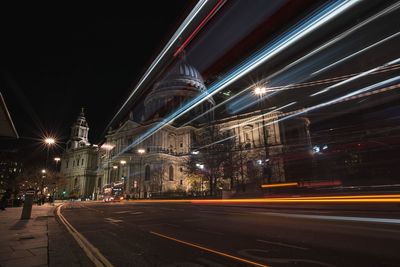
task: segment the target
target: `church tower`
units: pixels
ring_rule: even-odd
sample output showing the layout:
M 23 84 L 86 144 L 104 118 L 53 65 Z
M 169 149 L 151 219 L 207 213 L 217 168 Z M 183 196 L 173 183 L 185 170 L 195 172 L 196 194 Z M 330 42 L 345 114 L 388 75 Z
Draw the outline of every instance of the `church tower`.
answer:
M 71 128 L 71 132 L 70 141 L 68 145 L 68 149 L 73 149 L 90 145 L 89 141 L 88 140 L 88 133 L 89 129 L 88 124 L 86 120 L 84 112 L 84 108 L 82 108 L 80 113 L 76 121 L 72 126 Z

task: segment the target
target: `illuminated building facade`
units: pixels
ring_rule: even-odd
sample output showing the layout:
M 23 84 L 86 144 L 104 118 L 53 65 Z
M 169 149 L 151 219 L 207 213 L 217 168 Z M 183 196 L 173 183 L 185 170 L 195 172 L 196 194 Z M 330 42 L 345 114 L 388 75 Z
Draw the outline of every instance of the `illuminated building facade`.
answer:
M 187 101 L 207 90 L 202 78 L 198 71 L 183 59 L 158 82 L 153 87 L 144 100 L 143 108 L 139 114 L 130 113 L 126 120 L 107 132 L 103 146 L 99 147 L 99 167 L 96 189 L 100 190 L 107 183 L 124 181 L 125 192 L 132 197 L 147 198 L 167 192 L 177 191 L 186 192 L 193 190 L 193 182 L 190 178 L 188 162 L 195 159 L 192 153 L 204 153 L 216 139 L 209 134 L 230 140 L 228 152 L 223 153 L 232 155 L 229 162 L 222 160 L 219 169 L 214 171 L 224 173 L 217 180 L 219 190 L 235 191 L 239 184 L 247 186 L 247 190 L 257 190 L 261 183 L 274 182 L 282 182 L 306 178 L 306 173 L 300 174 L 292 171 L 284 165 L 296 164 L 287 157 L 291 149 L 295 149 L 308 160 L 311 150 L 311 146 L 307 118 L 292 119 L 291 124 L 277 122 L 280 112 L 270 112 L 261 116 L 259 110 L 226 117 L 214 116 L 213 112 L 209 112 L 200 118 L 195 117 L 216 106 L 212 96 L 172 123 L 166 125 L 148 138 L 133 147 L 128 146 L 136 141 L 141 135 L 159 123 L 167 115 L 179 108 Z M 197 165 L 202 167 L 204 172 L 208 170 L 207 163 L 198 156 Z M 232 158 L 235 162 L 235 169 L 228 174 L 226 173 L 227 165 L 233 166 Z M 266 135 L 262 132 L 265 124 Z
M 98 150 L 97 146 L 89 143 L 88 136 L 89 127 L 88 127 L 83 108 L 76 121 L 71 128 L 71 135 L 69 140 L 66 145 L 66 149 L 62 156 L 61 163 L 61 167 L 60 171 L 67 180 L 67 188 L 61 189 L 59 190 L 66 191 L 66 196 L 73 197 L 92 197 L 95 190 Z

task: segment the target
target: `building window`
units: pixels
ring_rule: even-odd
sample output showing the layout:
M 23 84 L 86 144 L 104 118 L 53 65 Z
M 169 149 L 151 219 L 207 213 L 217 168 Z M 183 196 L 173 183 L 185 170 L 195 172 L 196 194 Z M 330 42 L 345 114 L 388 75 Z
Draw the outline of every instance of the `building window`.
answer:
M 82 157 L 81 162 L 82 167 L 84 163 L 84 159 Z
M 183 147 L 183 143 L 180 143 L 180 147 L 182 148 Z
M 183 172 L 183 168 L 181 166 L 179 170 L 181 171 L 179 172 Z
M 180 185 L 183 185 L 183 180 L 180 180 Z
M 68 168 L 69 162 L 69 160 L 67 160 L 66 163 L 66 168 Z
M 145 168 L 145 180 L 150 180 L 150 167 L 148 164 Z
M 77 166 L 79 166 L 79 158 L 77 161 Z
M 73 168 L 75 165 L 75 160 L 73 160 Z
M 173 166 L 170 166 L 169 169 L 169 180 L 172 181 L 174 180 L 174 170 Z

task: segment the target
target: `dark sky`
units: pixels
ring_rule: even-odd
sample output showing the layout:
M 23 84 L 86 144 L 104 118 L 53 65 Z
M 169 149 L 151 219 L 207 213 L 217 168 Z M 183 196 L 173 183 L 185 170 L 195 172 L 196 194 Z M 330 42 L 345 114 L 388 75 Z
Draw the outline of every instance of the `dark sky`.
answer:
M 69 136 L 69 128 L 79 113 L 81 107 L 85 107 L 90 129 L 89 138 L 95 142 L 120 105 L 129 93 L 131 84 L 137 81 L 193 5 L 195 1 L 175 0 L 173 1 L 140 1 L 140 5 L 113 7 L 108 6 L 85 9 L 81 7 L 61 7 L 38 6 L 25 8 L 4 6 L 0 12 L 0 21 L 2 25 L 1 38 L 2 42 L 0 68 L 0 89 L 5 98 L 22 143 L 34 142 L 28 138 L 39 138 L 43 131 L 49 131 L 64 139 Z

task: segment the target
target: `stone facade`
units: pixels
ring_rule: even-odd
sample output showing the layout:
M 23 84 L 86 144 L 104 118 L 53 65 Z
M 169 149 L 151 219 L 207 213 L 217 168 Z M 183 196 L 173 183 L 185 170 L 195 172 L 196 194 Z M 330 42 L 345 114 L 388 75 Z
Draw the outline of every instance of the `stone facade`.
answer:
M 238 185 L 248 185 L 247 188 L 259 189 L 262 183 L 276 183 L 305 178 L 308 174 L 295 171 L 289 167 L 293 165 L 297 170 L 299 162 L 293 163 L 288 156 L 294 151 L 299 150 L 307 163 L 307 155 L 311 150 L 310 136 L 308 130 L 309 121 L 304 118 L 296 118 L 287 122 L 279 122 L 281 112 L 273 111 L 263 114 L 259 111 L 256 111 L 215 119 L 212 111 L 200 118 L 196 117 L 211 109 L 216 104 L 211 96 L 173 123 L 167 124 L 147 138 L 142 138 L 143 134 L 154 128 L 167 116 L 198 95 L 206 96 L 207 92 L 202 78 L 198 71 L 182 59 L 160 81 L 156 83 L 144 100 L 144 107 L 134 119 L 133 112 L 117 127 L 109 129 L 100 148 L 89 144 L 87 136 L 89 129 L 83 111 L 71 129 L 71 137 L 62 161 L 61 171 L 69 180 L 68 192 L 72 195 L 97 197 L 104 187 L 114 183 L 123 184 L 125 195 L 137 198 L 146 198 L 170 191 L 193 191 L 193 182 L 188 174 L 189 164 L 194 154 L 199 153 L 211 145 L 229 140 L 229 151 L 222 152 L 230 155 L 231 163 L 222 162 L 213 171 L 225 173 L 219 177 L 218 189 L 234 191 Z M 236 166 L 227 174 L 228 165 Z M 210 139 L 210 134 L 217 136 L 218 140 Z M 203 166 L 202 162 L 198 161 L 198 166 Z M 206 163 L 203 170 L 207 171 Z
M 97 173 L 98 147 L 89 143 L 88 138 L 88 133 L 89 129 L 83 110 L 82 111 L 71 128 L 71 135 L 69 140 L 66 145 L 66 149 L 62 156 L 60 172 L 67 178 L 67 185 L 66 192 L 69 197 L 87 197 L 85 198 L 93 197 L 93 193 L 95 192 L 96 179 Z

